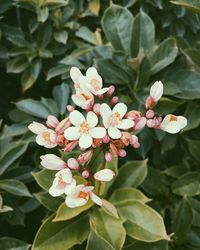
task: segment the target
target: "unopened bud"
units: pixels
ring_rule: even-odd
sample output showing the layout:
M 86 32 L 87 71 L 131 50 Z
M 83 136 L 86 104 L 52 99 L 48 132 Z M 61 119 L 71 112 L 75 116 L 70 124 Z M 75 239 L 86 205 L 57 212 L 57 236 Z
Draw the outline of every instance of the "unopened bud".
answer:
M 86 168 L 84 171 L 83 169 L 82 176 L 85 180 L 86 179 L 89 177 L 89 172 Z
M 122 132 L 122 134 L 121 138 L 120 138 L 124 145 L 127 146 L 130 144 L 131 136 L 131 134 L 127 132 Z
M 93 150 L 90 150 L 85 153 L 79 155 L 78 160 L 81 165 L 83 165 L 90 160 L 93 154 Z
M 138 142 L 133 145 L 132 146 L 136 149 L 140 147 L 140 143 Z
M 67 105 L 67 107 L 66 107 L 68 111 L 69 112 L 70 112 L 74 111 L 74 107 L 71 105 Z
M 154 107 L 156 103 L 154 99 L 150 96 L 146 99 L 145 105 L 146 109 L 149 109 Z
M 102 94 L 98 94 L 100 95 L 97 95 L 100 100 L 103 100 L 104 98 Z
M 146 118 L 149 119 L 153 118 L 155 116 L 155 112 L 154 111 L 150 109 L 150 111 L 149 109 L 146 113 Z
M 148 122 L 146 123 L 149 128 L 151 128 L 155 127 L 156 123 L 155 125 L 155 120 L 154 119 L 150 119 L 146 121 Z
M 121 157 L 125 157 L 127 154 L 125 150 L 124 149 L 120 149 L 118 152 L 118 155 Z
M 46 125 L 50 128 L 56 128 L 59 123 L 58 119 L 54 116 L 53 115 L 49 115 L 47 118 Z
M 146 118 L 144 117 L 142 117 L 138 119 L 135 123 L 134 130 L 137 131 L 143 129 L 146 124 Z
M 59 134 L 64 133 L 64 132 L 67 128 L 71 126 L 71 123 L 68 116 L 67 118 L 66 118 L 59 123 L 56 128 L 56 132 Z
M 103 138 L 103 143 L 109 143 L 110 142 L 110 138 L 108 134 L 106 134 Z
M 131 138 L 130 144 L 133 145 L 137 143 L 138 143 L 138 137 L 136 135 L 132 135 Z
M 134 121 L 140 118 L 141 116 L 141 112 L 134 110 L 130 111 L 125 115 L 126 118 Z
M 77 146 L 78 142 L 78 140 L 70 142 L 66 145 L 65 146 L 63 150 L 65 151 L 63 152 L 70 152 Z
M 115 86 L 114 85 L 110 85 L 110 86 L 107 92 L 106 91 L 106 96 L 110 97 L 111 96 L 112 96 L 115 90 Z
M 115 97 L 112 97 L 111 101 L 111 105 L 114 105 L 118 103 L 119 102 L 119 98 L 117 96 L 113 96 Z
M 95 115 L 100 115 L 100 106 L 102 106 L 98 103 L 95 103 L 93 107 L 93 111 L 97 114 Z
M 79 165 L 78 161 L 74 158 L 69 158 L 67 162 L 67 165 L 70 169 L 77 170 L 79 169 Z
M 113 158 L 111 153 L 107 151 L 106 153 L 105 151 L 105 159 L 107 162 L 111 162 Z

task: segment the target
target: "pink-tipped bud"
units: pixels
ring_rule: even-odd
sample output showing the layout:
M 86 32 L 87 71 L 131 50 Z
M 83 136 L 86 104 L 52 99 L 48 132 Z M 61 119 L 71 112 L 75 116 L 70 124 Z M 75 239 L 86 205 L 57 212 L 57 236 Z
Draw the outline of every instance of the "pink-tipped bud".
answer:
M 154 120 L 155 120 L 155 124 L 156 128 L 159 128 L 161 124 L 162 120 L 162 118 L 160 117 L 155 117 Z
M 124 149 L 120 149 L 118 152 L 118 155 L 121 157 L 125 157 L 127 154 L 125 150 Z
M 79 165 L 78 161 L 74 158 L 69 158 L 67 162 L 67 165 L 70 169 L 77 170 L 79 169 Z
M 134 121 L 140 118 L 141 116 L 141 112 L 134 110 L 130 111 L 125 115 L 126 118 Z
M 85 153 L 81 154 L 80 154 L 78 158 L 78 162 L 82 165 L 83 165 L 90 160 L 93 154 L 93 150 L 90 150 Z
M 113 96 L 115 97 L 112 97 L 111 101 L 111 105 L 114 105 L 118 103 L 119 102 L 119 98 L 117 96 Z
M 155 116 L 155 112 L 154 111 L 150 109 L 150 111 L 149 109 L 146 113 L 146 118 L 149 119 L 153 118 Z
M 78 142 L 79 141 L 73 141 L 71 142 L 70 142 L 66 145 L 65 146 L 63 150 L 65 151 L 63 152 L 70 152 L 77 146 Z
M 112 96 L 115 90 L 115 86 L 114 85 L 110 85 L 110 86 L 106 94 L 106 96 L 110 97 L 111 96 Z
M 68 117 L 66 118 L 59 123 L 56 128 L 56 132 L 59 134 L 64 133 L 64 132 L 67 128 L 71 126 L 71 123 Z
M 111 162 L 113 158 L 111 153 L 109 152 L 105 152 L 105 159 L 107 162 Z
M 146 125 L 147 123 L 147 127 L 152 128 L 154 128 L 156 124 L 155 125 L 155 120 L 154 119 L 151 119 L 147 120 L 147 121 Z
M 133 145 L 137 143 L 138 143 L 138 137 L 136 135 L 132 135 L 131 138 L 130 144 Z
M 86 168 L 84 171 L 83 169 L 82 176 L 85 180 L 86 179 L 89 177 L 89 172 Z
M 68 112 L 70 112 L 74 111 L 74 107 L 71 105 L 67 105 L 67 107 L 66 107 Z
M 97 95 L 100 100 L 103 100 L 104 98 L 102 94 L 98 94 L 100 95 Z
M 138 143 L 140 142 L 136 143 L 133 145 L 132 146 L 136 149 L 140 147 L 140 143 Z
M 93 111 L 97 114 L 95 115 L 100 115 L 100 109 L 101 105 L 99 103 L 95 103 L 93 107 Z
M 142 117 L 138 119 L 135 123 L 135 125 L 134 130 L 137 131 L 143 129 L 146 124 L 146 118 L 144 117 Z
M 58 119 L 54 116 L 53 115 L 49 115 L 47 118 L 46 124 L 48 127 L 53 129 L 56 128 L 59 123 Z
M 146 109 L 150 109 L 154 107 L 156 103 L 154 99 L 150 96 L 146 99 L 145 105 Z
M 110 142 L 110 138 L 108 134 L 107 134 L 103 137 L 102 141 L 103 139 L 103 143 L 109 143 Z

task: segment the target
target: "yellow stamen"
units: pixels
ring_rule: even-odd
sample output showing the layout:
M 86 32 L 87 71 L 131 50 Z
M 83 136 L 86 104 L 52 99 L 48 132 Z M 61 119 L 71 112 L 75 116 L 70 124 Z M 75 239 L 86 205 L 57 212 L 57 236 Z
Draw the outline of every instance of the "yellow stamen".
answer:
M 79 196 L 79 198 L 87 199 L 88 195 L 88 193 L 86 192 L 80 191 Z

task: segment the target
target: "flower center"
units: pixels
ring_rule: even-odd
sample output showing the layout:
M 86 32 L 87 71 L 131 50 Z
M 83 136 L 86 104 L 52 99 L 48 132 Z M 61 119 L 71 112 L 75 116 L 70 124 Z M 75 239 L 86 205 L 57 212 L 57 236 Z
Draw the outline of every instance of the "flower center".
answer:
M 50 134 L 50 133 L 46 131 L 47 132 L 43 132 L 42 137 L 43 135 L 44 140 L 48 142 L 49 143 L 51 143 Z
M 63 181 L 61 173 L 59 176 L 58 174 L 58 185 L 61 187 L 65 187 L 66 183 Z
M 175 115 L 171 115 L 170 117 L 170 121 L 177 121 L 177 117 Z
M 122 119 L 119 113 L 118 112 L 114 112 L 110 117 L 109 120 L 110 126 L 115 126 L 119 124 L 122 120 Z
M 96 91 L 100 90 L 100 87 L 98 83 L 100 82 L 96 79 L 92 79 L 90 82 L 90 86 L 91 84 L 92 86 Z
M 84 134 L 88 134 L 90 129 L 90 127 L 88 123 L 84 121 L 85 122 L 83 122 L 79 125 L 79 129 L 80 133 Z
M 85 100 L 86 101 L 90 100 L 92 98 L 84 93 L 81 93 L 81 94 Z
M 88 193 L 86 192 L 80 191 L 79 196 L 79 198 L 87 199 L 88 195 Z

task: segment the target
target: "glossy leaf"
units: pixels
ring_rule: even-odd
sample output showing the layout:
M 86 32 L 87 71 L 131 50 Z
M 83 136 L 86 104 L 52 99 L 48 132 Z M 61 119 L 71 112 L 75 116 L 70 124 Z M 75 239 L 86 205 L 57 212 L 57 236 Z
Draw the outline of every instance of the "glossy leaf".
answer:
M 176 1 L 170 1 L 174 4 L 179 5 L 189 9 L 197 13 L 200 13 L 200 4 L 198 0 L 178 0 Z
M 9 237 L 4 237 L 0 238 L 0 244 L 1 250 L 26 250 L 30 249 L 30 245 L 29 244 L 17 239 Z
M 56 171 L 44 169 L 38 172 L 34 173 L 31 174 L 34 176 L 34 177 L 39 186 L 40 186 L 47 191 L 48 191 L 52 184 L 55 176 Z
M 53 96 L 57 104 L 61 115 L 63 115 L 65 113 L 67 104 L 68 104 L 69 94 L 69 86 L 67 84 L 63 83 L 59 86 L 54 87 L 53 92 Z

